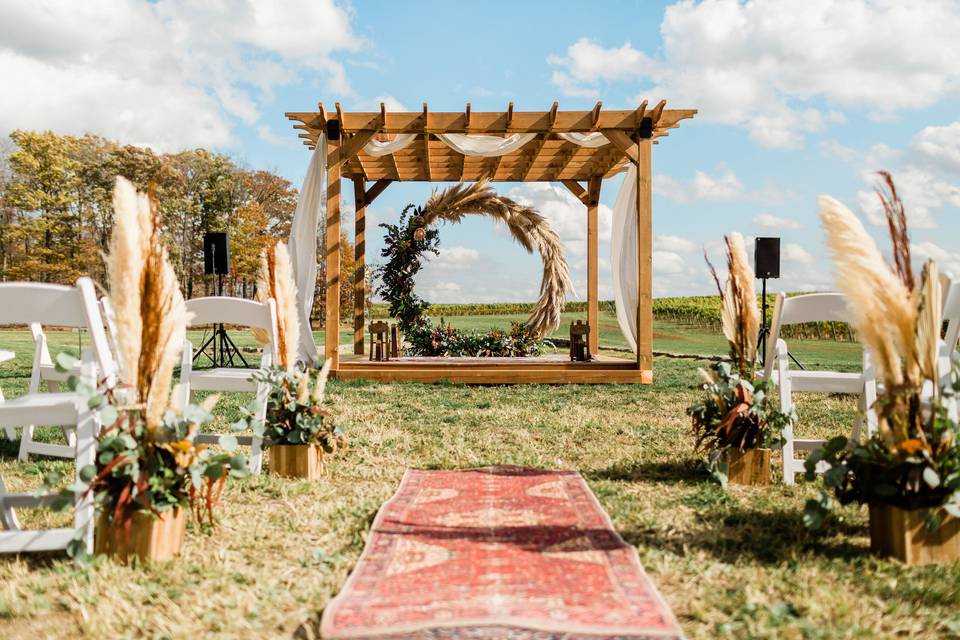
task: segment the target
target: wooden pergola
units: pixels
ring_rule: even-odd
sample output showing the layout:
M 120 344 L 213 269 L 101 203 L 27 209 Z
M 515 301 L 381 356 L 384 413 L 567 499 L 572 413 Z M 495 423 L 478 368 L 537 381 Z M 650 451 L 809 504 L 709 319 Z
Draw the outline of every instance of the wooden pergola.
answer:
M 332 369 L 340 379 L 357 379 L 470 382 L 475 383 L 652 382 L 652 145 L 697 111 L 667 109 L 665 100 L 650 108 L 646 100 L 633 110 L 603 110 L 600 101 L 589 111 L 560 111 L 556 101 L 548 111 L 531 112 L 515 111 L 512 101 L 504 112 L 472 112 L 469 102 L 462 112 L 430 112 L 426 102 L 419 112 L 388 112 L 381 102 L 380 112 L 343 112 L 338 102 L 331 113 L 320 103 L 315 112 L 287 112 L 305 145 L 314 149 L 322 133 L 327 147 L 326 260 L 325 357 L 332 359 Z M 365 210 L 391 183 L 401 181 L 432 182 L 489 180 L 503 182 L 562 182 L 586 207 L 589 347 L 596 354 L 599 340 L 597 209 L 603 180 L 626 170 L 631 162 L 637 166 L 639 304 L 636 310 L 638 331 L 636 362 L 602 358 L 586 363 L 529 359 L 401 359 L 388 362 L 369 362 L 363 359 L 365 331 Z M 354 304 L 354 356 L 341 355 L 338 332 L 340 309 L 341 178 L 353 180 L 355 203 L 355 254 L 357 273 Z M 435 137 L 451 133 L 496 136 L 533 133 L 534 139 L 510 154 L 492 158 L 463 156 Z M 387 140 L 396 134 L 415 134 L 414 143 L 392 154 L 376 157 L 365 153 L 364 146 L 373 139 Z M 557 135 L 565 133 L 602 133 L 611 143 L 598 147 L 581 146 Z

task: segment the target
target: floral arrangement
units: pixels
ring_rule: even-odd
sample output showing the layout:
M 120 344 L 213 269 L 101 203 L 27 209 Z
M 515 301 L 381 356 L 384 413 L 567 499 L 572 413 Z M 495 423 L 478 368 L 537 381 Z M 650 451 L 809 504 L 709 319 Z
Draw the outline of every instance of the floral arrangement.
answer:
M 429 356 L 516 357 L 535 356 L 543 353 L 545 343 L 536 337 L 529 325 L 514 321 L 509 330 L 494 329 L 484 332 L 459 330 L 448 324 L 441 318 L 439 325 L 434 325 L 428 320 L 417 325 L 404 336 L 407 343 L 406 352 L 415 355 Z
M 774 386 L 770 380 L 753 380 L 760 323 L 754 287 L 754 273 L 748 261 L 742 236 L 737 232 L 725 237 L 728 273 L 725 285 L 721 285 L 715 269 L 707 258 L 707 263 L 721 298 L 721 326 L 730 348 L 730 362 L 718 362 L 708 370 L 699 369 L 703 382 L 700 389 L 706 393 L 701 400 L 687 408 L 692 424 L 696 450 L 712 452 L 711 466 L 715 474 L 720 453 L 729 448 L 745 451 L 749 449 L 777 447 L 782 444 L 782 429 L 795 417 L 791 414 L 784 414 L 770 406 L 770 392 Z
M 848 298 L 853 325 L 871 356 L 881 390 L 874 408 L 878 418 L 878 432 L 864 442 L 851 442 L 845 437 L 833 438 L 822 450 L 813 452 L 805 462 L 808 479 L 813 479 L 817 466 L 823 462 L 828 467 L 823 477 L 825 489 L 807 503 L 804 516 L 806 526 L 818 529 L 836 504 L 830 493 L 842 504 L 855 502 L 925 510 L 928 529 L 936 529 L 944 512 L 960 518 L 960 427 L 957 416 L 957 392 L 960 388 L 955 361 L 948 372 L 941 369 L 938 362 L 942 316 L 941 283 L 936 263 L 930 259 L 923 266 L 918 280 L 913 272 L 905 210 L 889 173 L 880 172 L 885 186 L 876 190 L 886 215 L 892 246 L 893 264 L 887 262 L 856 216 L 832 197 L 820 197 L 820 215 L 837 270 L 838 286 Z
M 254 376 L 255 381 L 269 384 L 268 407 L 265 422 L 261 425 L 255 424 L 249 425 L 259 437 L 264 438 L 264 446 L 279 445 L 317 445 L 329 456 L 347 448 L 347 440 L 343 429 L 333 422 L 333 413 L 325 407 L 325 390 L 332 361 L 327 360 L 322 369 L 295 369 L 288 371 L 279 366 L 259 371 Z
M 317 444 L 327 454 L 333 454 L 347 446 L 347 440 L 342 429 L 333 423 L 331 412 L 323 407 L 331 363 L 328 359 L 322 369 L 298 368 L 296 361 L 296 342 L 299 332 L 296 299 L 297 292 L 289 255 L 285 244 L 277 243 L 261 252 L 257 297 L 262 303 L 271 298 L 275 299 L 277 318 L 277 364 L 254 373 L 253 380 L 268 385 L 267 409 L 264 423 L 259 425 L 253 417 L 253 411 L 247 411 L 244 418 L 234 426 L 239 429 L 251 428 L 258 437 L 264 438 L 264 448 L 279 444 Z M 260 332 L 254 335 L 263 344 L 269 343 L 269 337 Z
M 233 452 L 237 443 L 231 435 L 220 440 L 225 451 L 215 454 L 192 441 L 200 425 L 210 420 L 216 397 L 210 397 L 202 406 L 179 406 L 171 403 L 172 374 L 182 346 L 188 315 L 174 272 L 159 234 L 159 213 L 153 198 L 137 192 L 127 180 L 118 177 L 114 191 L 115 226 L 107 259 L 108 280 L 115 316 L 115 333 L 120 382 L 107 377 L 95 387 L 71 381 L 73 387 L 88 397 L 88 405 L 96 410 L 103 427 L 97 439 L 97 464 L 81 470 L 82 483 L 69 491 L 93 492 L 98 508 L 117 534 L 130 531 L 134 514 L 145 511 L 157 515 L 172 508 L 191 506 L 198 520 L 213 523 L 213 510 L 228 476 L 241 476 L 247 473 L 246 457 Z M 67 371 L 75 364 L 67 355 L 60 355 L 57 365 Z

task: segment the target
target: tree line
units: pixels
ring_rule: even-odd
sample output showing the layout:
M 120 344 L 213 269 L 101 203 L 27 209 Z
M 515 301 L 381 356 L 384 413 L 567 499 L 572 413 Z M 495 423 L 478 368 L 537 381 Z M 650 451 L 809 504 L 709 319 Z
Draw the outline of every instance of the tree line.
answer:
M 50 132 L 14 131 L 0 154 L 0 281 L 33 281 L 69 284 L 85 274 L 102 284 L 105 280 L 104 260 L 113 224 L 112 189 L 116 175 L 127 177 L 141 190 L 152 193 L 161 213 L 161 230 L 186 298 L 216 294 L 216 282 L 203 274 L 203 237 L 206 232 L 226 231 L 230 237 L 231 273 L 224 277 L 224 295 L 253 298 L 260 253 L 265 246 L 288 237 L 298 193 L 293 183 L 271 172 L 243 167 L 226 155 L 201 149 L 159 154 L 148 148 L 117 143 L 95 135 L 71 136 Z M 352 313 L 353 249 L 347 237 L 342 237 L 343 279 L 341 308 L 346 316 Z M 324 286 L 317 286 L 314 318 L 323 319 Z M 318 284 L 324 282 L 324 261 L 320 258 Z

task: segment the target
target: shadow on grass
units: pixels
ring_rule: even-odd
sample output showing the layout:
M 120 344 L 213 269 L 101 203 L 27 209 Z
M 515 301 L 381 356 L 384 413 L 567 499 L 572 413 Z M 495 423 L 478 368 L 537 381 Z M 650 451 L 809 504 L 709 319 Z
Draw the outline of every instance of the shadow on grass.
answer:
M 670 483 L 674 483 L 690 485 L 699 485 L 710 478 L 703 461 L 693 458 L 689 458 L 684 460 L 663 462 L 639 462 L 619 463 L 601 470 L 584 471 L 583 476 L 589 481 L 616 481 Z
M 730 564 L 744 558 L 765 564 L 777 564 L 801 554 L 812 553 L 834 559 L 856 559 L 870 552 L 865 545 L 852 543 L 849 538 L 866 536 L 868 532 L 867 525 L 833 521 L 820 533 L 809 532 L 804 526 L 801 512 L 792 510 L 761 511 L 742 507 L 700 513 L 696 528 L 688 531 L 663 531 L 655 528 L 621 529 L 620 534 L 628 543 L 641 547 L 661 549 L 680 556 L 685 555 L 692 549 L 703 551 L 720 561 Z

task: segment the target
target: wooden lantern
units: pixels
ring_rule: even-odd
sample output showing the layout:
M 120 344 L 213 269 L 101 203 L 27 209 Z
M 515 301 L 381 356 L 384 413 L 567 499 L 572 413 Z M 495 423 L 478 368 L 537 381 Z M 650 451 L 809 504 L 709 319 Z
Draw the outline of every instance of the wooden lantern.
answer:
M 270 463 L 269 467 L 270 473 L 286 477 L 301 478 L 309 480 L 315 480 L 321 477 L 323 473 L 323 464 L 324 452 L 318 444 L 296 444 L 294 445 L 274 445 L 269 448 Z
M 371 343 L 370 348 L 370 360 L 375 361 L 386 361 L 390 359 L 390 349 L 388 341 L 389 324 L 384 321 L 375 321 L 370 324 Z
M 869 513 L 871 550 L 880 556 L 896 558 L 908 565 L 947 563 L 960 559 L 960 520 L 942 511 L 939 513 L 941 520 L 939 528 L 933 532 L 928 532 L 925 527 L 923 510 L 908 510 L 884 504 L 869 504 Z
M 106 513 L 101 514 L 96 523 L 94 552 L 98 554 L 109 555 L 124 563 L 136 556 L 140 561 L 162 562 L 171 560 L 180 553 L 185 536 L 186 526 L 185 510 L 179 507 L 161 512 L 158 517 L 148 511 L 136 511 L 133 515 L 129 532 L 108 522 Z
M 579 361 L 586 362 L 592 360 L 588 342 L 590 332 L 590 328 L 589 324 L 578 320 L 571 323 L 570 328 L 570 357 L 571 361 Z
M 727 465 L 727 477 L 729 483 L 748 486 L 769 486 L 771 474 L 770 468 L 771 456 L 771 449 L 749 449 L 744 451 L 734 448 L 728 448 L 724 454 Z

